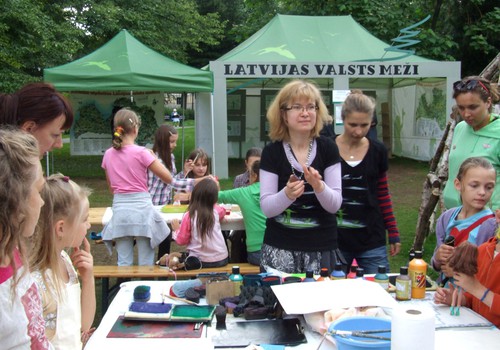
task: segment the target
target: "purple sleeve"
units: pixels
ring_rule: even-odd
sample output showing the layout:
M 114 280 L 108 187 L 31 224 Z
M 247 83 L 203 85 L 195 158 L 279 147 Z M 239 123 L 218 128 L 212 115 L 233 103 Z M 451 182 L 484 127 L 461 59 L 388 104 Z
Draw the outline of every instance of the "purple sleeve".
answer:
M 431 259 L 431 265 L 435 271 L 441 271 L 441 263 L 435 260 L 435 256 L 438 249 L 443 243 L 446 236 L 446 227 L 453 209 L 450 209 L 448 214 L 448 211 L 442 214 L 438 219 L 436 225 L 436 246 L 433 255 Z
M 262 211 L 266 217 L 272 218 L 278 215 L 288 208 L 293 201 L 288 198 L 285 193 L 285 188 L 278 192 L 278 177 L 276 174 L 260 169 L 259 175 L 260 181 L 260 189 L 261 193 L 260 198 L 260 203 Z
M 498 228 L 498 224 L 496 222 L 496 218 L 494 217 L 483 222 L 479 228 L 478 234 L 476 238 L 476 245 L 479 246 L 484 243 L 488 241 L 490 238 L 494 237 Z
M 325 169 L 324 176 L 325 187 L 323 191 L 315 194 L 322 207 L 327 211 L 331 213 L 336 213 L 340 207 L 342 203 L 341 175 L 341 163 L 337 163 Z

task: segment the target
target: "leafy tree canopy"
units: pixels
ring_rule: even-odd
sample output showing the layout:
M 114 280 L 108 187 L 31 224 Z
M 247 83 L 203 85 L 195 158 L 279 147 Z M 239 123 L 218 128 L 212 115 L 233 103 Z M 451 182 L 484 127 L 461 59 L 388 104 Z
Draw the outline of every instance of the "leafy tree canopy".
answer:
M 64 0 L 57 1 L 39 0 L 3 0 L 0 4 L 0 91 L 9 93 L 29 81 L 41 80 L 44 68 L 56 66 L 72 61 L 90 53 L 108 41 L 122 29 L 127 29 L 138 39 L 155 50 L 178 61 L 200 68 L 232 49 L 258 30 L 277 14 L 304 15 L 350 15 L 374 35 L 390 44 L 393 38 L 398 36 L 400 30 L 420 21 L 430 14 L 433 18 L 421 26 L 418 38 L 421 42 L 413 47 L 418 55 L 438 60 L 461 60 L 463 75 L 478 74 L 500 51 L 500 7 L 497 0 L 414 0 L 410 1 L 388 0 L 226 0 Z

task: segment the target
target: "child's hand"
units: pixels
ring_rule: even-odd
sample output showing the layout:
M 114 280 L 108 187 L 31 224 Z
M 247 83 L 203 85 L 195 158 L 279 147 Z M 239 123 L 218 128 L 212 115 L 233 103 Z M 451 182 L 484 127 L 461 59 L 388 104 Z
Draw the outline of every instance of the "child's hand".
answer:
M 480 283 L 474 276 L 470 276 L 463 273 L 454 273 L 453 276 L 455 285 L 473 294 L 474 289 L 482 285 Z
M 445 288 L 437 288 L 437 289 L 434 295 L 434 301 L 436 304 L 440 304 L 451 305 L 452 296 L 453 292 L 454 289 L 452 284 L 450 282 L 450 285 L 451 289 Z
M 86 237 L 83 241 L 83 248 L 73 248 L 73 251 L 70 257 L 74 266 L 77 270 L 81 276 L 82 280 L 93 278 L 93 257 L 90 252 L 90 244 Z
M 446 245 L 447 244 L 441 244 L 438 249 L 435 257 L 441 264 L 445 264 L 451 256 L 453 252 L 454 248 L 454 247 Z
M 186 177 L 190 171 L 191 172 L 194 168 L 194 164 L 193 160 L 189 159 L 187 159 L 184 164 L 184 176 Z
M 171 224 L 170 222 L 173 231 L 177 231 L 180 227 L 180 220 L 175 218 L 171 220 Z

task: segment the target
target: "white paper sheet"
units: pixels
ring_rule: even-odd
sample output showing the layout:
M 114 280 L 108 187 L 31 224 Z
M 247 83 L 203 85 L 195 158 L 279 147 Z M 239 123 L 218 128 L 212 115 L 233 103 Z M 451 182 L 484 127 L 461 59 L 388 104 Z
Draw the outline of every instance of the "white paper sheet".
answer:
M 385 307 L 392 308 L 398 304 L 391 295 L 375 282 L 358 279 L 347 279 L 345 280 L 339 280 L 322 282 L 296 283 L 277 285 L 271 287 L 286 313 L 291 314 L 304 314 L 338 308 L 373 306 Z

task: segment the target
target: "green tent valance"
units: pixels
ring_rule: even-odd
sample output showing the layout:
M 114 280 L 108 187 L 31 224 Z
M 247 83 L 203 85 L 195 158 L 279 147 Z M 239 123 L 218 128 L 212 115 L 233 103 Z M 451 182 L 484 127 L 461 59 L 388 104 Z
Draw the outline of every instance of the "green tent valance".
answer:
M 52 84 L 60 91 L 151 91 L 174 92 L 209 92 L 213 90 L 213 80 L 212 73 L 188 66 L 171 59 L 147 47 L 131 35 L 127 30 L 124 29 L 104 45 L 90 54 L 72 62 L 56 67 L 44 69 L 44 80 Z

